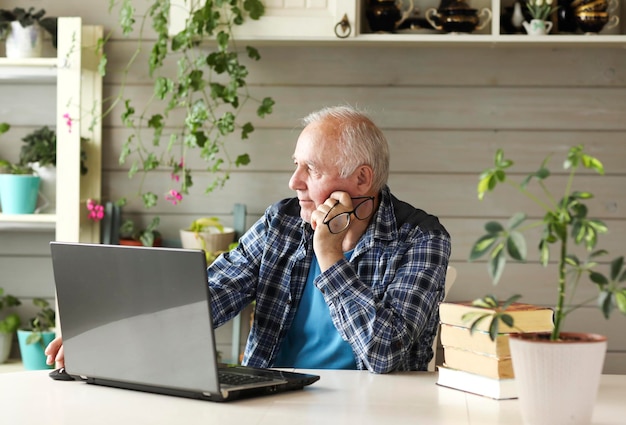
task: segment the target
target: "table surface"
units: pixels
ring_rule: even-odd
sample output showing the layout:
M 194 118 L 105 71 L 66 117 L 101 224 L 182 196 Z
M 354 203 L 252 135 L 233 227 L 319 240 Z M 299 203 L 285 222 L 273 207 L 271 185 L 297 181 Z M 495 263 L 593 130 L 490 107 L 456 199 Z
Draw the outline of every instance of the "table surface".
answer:
M 175 423 L 194 424 L 220 423 L 277 425 L 288 424 L 405 424 L 471 424 L 480 425 L 503 424 L 511 425 L 522 424 L 518 400 L 495 400 L 435 385 L 437 375 L 433 372 L 417 372 L 376 375 L 365 371 L 315 370 L 322 378 L 304 390 L 224 403 L 211 402 L 105 387 L 78 382 L 54 381 L 48 377 L 48 371 L 20 371 L 0 374 L 0 406 L 4 407 L 1 422 L 14 425 L 29 424 L 97 424 L 116 425 L 148 423 L 170 425 Z M 593 425 L 624 425 L 626 416 L 626 375 L 603 375 L 593 417 Z

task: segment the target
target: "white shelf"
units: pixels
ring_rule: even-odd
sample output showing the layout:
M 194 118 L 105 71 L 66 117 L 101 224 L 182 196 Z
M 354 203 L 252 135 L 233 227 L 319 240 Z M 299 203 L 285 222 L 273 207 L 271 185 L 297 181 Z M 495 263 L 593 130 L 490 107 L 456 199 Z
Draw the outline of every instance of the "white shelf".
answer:
M 57 58 L 36 58 L 16 59 L 0 58 L 0 83 L 4 80 L 9 80 L 12 82 L 23 80 L 36 80 L 55 81 L 57 74 L 57 66 L 58 62 Z
M 467 34 L 450 33 L 446 34 L 361 34 L 356 37 L 343 39 L 332 37 L 308 37 L 304 38 L 272 37 L 238 38 L 237 43 L 252 42 L 260 46 L 276 46 L 287 45 L 300 46 L 304 44 L 336 46 L 375 46 L 391 45 L 407 47 L 414 46 L 435 46 L 444 44 L 448 46 L 460 45 L 469 46 L 506 47 L 510 46 L 527 47 L 597 47 L 602 46 L 607 47 L 626 48 L 626 35 L 554 35 L 538 36 L 516 35 Z
M 0 57 L 0 85 L 17 84 L 28 85 L 32 83 L 51 85 L 56 89 L 56 111 L 50 111 L 54 118 L 57 136 L 56 214 L 9 215 L 0 213 L 0 231 L 53 231 L 55 240 L 90 242 L 99 242 L 99 224 L 85 220 L 83 198 L 100 199 L 101 147 L 101 122 L 97 119 L 95 124 L 91 125 L 92 119 L 85 114 L 100 115 L 102 94 L 102 77 L 98 72 L 99 53 L 95 48 L 103 35 L 103 26 L 83 26 L 81 18 L 73 17 L 59 17 L 58 22 L 58 40 L 55 57 L 11 59 Z M 81 137 L 88 139 L 88 174 L 81 177 L 79 163 L 80 159 Z M 74 131 L 67 132 L 65 114 L 69 114 L 75 122 Z
M 0 230 L 38 231 L 45 230 L 55 230 L 57 218 L 56 214 L 4 214 L 0 213 Z

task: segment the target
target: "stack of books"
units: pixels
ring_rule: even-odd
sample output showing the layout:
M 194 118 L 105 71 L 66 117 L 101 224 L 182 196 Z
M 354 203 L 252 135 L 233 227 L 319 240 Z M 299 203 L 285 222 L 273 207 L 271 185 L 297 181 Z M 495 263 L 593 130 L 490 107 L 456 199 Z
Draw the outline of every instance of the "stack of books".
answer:
M 505 323 L 500 323 L 499 334 L 493 342 L 489 335 L 490 318 L 484 319 L 471 334 L 469 329 L 473 320 L 465 321 L 461 318 L 467 313 L 476 312 L 489 312 L 490 310 L 472 306 L 470 301 L 457 303 L 445 302 L 440 304 L 439 312 L 441 324 L 440 337 L 444 352 L 444 362 L 438 369 L 438 377 L 437 384 L 496 399 L 504 399 L 517 398 L 517 394 L 509 345 L 509 334 L 521 332 L 550 332 L 553 327 L 553 312 L 551 308 L 522 303 L 514 303 L 506 310 L 514 319 L 514 328 L 508 327 Z

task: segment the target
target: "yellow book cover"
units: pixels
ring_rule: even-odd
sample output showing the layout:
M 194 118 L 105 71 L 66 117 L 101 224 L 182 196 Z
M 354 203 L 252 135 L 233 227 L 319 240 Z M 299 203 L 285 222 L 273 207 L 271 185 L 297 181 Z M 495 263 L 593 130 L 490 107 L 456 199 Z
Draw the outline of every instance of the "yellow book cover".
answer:
M 484 354 L 452 347 L 444 347 L 444 366 L 496 379 L 507 378 L 514 378 L 513 367 L 511 357 L 499 358 Z
M 553 326 L 553 311 L 551 308 L 529 304 L 521 303 L 514 303 L 505 311 L 514 318 L 514 329 L 500 322 L 499 333 L 527 332 L 548 332 L 552 330 Z M 470 301 L 466 302 L 444 302 L 439 305 L 440 323 L 465 327 L 469 328 L 473 320 L 463 320 L 463 316 L 468 313 L 478 312 L 479 313 L 494 313 L 491 309 L 472 306 Z M 490 319 L 487 318 L 480 322 L 476 329 L 488 332 L 489 330 Z
M 510 357 L 509 338 L 508 334 L 502 333 L 498 335 L 494 341 L 492 341 L 488 332 L 482 331 L 475 331 L 471 334 L 468 328 L 441 323 L 440 335 L 441 343 L 444 347 L 453 347 L 486 354 L 500 358 L 505 357 Z

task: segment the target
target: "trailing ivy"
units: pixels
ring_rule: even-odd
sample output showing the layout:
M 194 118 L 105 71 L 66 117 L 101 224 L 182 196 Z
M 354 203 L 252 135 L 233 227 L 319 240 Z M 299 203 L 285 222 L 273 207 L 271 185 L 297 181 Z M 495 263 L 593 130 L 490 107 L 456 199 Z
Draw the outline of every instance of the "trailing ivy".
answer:
M 250 164 L 250 157 L 246 152 L 233 157 L 228 151 L 227 140 L 235 136 L 246 140 L 255 129 L 253 123 L 242 119 L 240 113 L 256 103 L 255 115 L 262 118 L 273 112 L 274 100 L 268 97 L 261 99 L 255 98 L 249 91 L 246 81 L 249 69 L 240 61 L 242 54 L 255 61 L 261 59 L 258 50 L 250 46 L 240 50 L 233 35 L 233 29 L 249 19 L 259 19 L 265 12 L 263 4 L 260 0 L 207 0 L 198 4 L 190 13 L 183 30 L 171 37 L 168 35 L 170 0 L 153 0 L 144 16 L 138 16 L 132 0 L 123 0 L 120 5 L 119 22 L 124 36 L 130 36 L 138 25 L 139 36 L 137 49 L 124 72 L 125 76 L 143 48 L 145 29 L 149 26 L 156 34 L 149 51 L 148 71 L 153 83 L 153 95 L 147 105 L 138 105 L 137 101 L 124 93 L 125 83 L 116 99 L 112 99 L 109 111 L 117 104 L 123 105 L 121 120 L 132 132 L 123 145 L 119 158 L 120 165 L 129 164 L 129 179 L 140 173 L 142 183 L 148 173 L 155 171 L 166 171 L 167 180 L 158 186 L 164 187 L 161 194 L 145 191 L 141 183 L 138 194 L 146 208 L 154 207 L 162 197 L 178 204 L 194 183 L 193 171 L 189 165 L 193 156 L 203 159 L 205 165 L 204 170 L 214 176 L 206 183 L 205 194 L 224 186 L 232 169 Z M 166 66 L 176 60 L 176 75 L 171 75 Z M 151 134 L 148 140 L 145 135 L 147 128 Z M 110 8 L 115 6 L 114 0 L 110 0 Z M 181 110 L 185 118 L 179 119 Z

